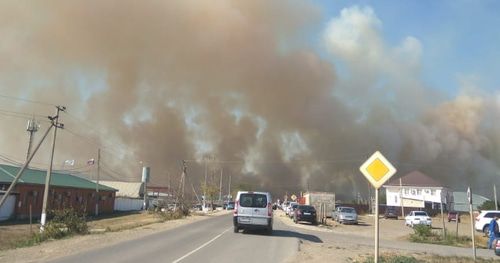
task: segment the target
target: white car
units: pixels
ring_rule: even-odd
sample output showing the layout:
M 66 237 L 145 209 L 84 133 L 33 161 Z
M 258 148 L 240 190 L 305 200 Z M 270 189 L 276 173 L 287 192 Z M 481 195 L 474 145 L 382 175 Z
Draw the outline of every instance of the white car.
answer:
M 408 226 L 412 227 L 415 225 L 425 225 L 431 227 L 432 225 L 432 220 L 425 211 L 411 211 L 405 218 L 405 225 Z
M 233 218 L 234 232 L 238 233 L 240 229 L 265 229 L 269 235 L 273 233 L 273 212 L 272 199 L 270 193 L 266 192 L 238 191 L 236 198 Z
M 475 219 L 475 227 L 476 231 L 485 232 L 483 233 L 489 234 L 489 226 L 490 222 L 495 216 L 499 216 L 500 218 L 500 211 L 498 210 L 483 210 Z
M 293 217 L 294 211 L 294 210 L 298 205 L 298 203 L 296 202 L 290 202 L 287 208 L 286 213 L 289 217 Z

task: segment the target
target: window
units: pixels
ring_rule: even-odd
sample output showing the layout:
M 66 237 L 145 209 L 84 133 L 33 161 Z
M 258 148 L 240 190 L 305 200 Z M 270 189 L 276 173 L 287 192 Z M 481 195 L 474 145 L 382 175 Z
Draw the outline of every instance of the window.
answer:
M 405 195 L 409 195 L 409 189 L 405 188 L 407 189 L 404 189 L 404 193 Z
M 263 208 L 267 207 L 267 199 L 266 195 L 262 194 L 241 194 L 240 197 L 240 205 L 243 207 L 248 207 Z
M 417 195 L 421 195 L 422 191 L 421 189 L 417 189 Z
M 398 203 L 398 197 L 397 196 L 393 196 L 396 198 L 394 199 L 395 201 L 393 202 Z
M 411 195 L 416 195 L 416 189 L 411 189 Z
M 431 195 L 436 195 L 436 190 L 432 189 L 431 191 Z

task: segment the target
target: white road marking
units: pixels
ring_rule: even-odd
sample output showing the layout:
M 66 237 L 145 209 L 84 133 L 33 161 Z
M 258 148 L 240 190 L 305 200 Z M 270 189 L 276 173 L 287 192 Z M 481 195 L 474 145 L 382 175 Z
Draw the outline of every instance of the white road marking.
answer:
M 219 238 L 225 233 L 231 229 L 233 227 L 230 227 L 221 233 L 210 240 L 199 247 L 193 250 L 185 255 L 174 261 L 171 263 L 177 263 L 181 261 L 194 253 L 208 245 L 214 241 Z

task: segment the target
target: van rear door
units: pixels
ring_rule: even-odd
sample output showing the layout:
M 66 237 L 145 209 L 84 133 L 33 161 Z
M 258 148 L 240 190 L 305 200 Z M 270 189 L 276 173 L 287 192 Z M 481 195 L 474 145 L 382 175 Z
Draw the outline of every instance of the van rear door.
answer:
M 254 193 L 242 193 L 239 200 L 238 215 L 238 223 L 244 224 L 261 225 L 267 225 L 267 198 L 266 194 Z

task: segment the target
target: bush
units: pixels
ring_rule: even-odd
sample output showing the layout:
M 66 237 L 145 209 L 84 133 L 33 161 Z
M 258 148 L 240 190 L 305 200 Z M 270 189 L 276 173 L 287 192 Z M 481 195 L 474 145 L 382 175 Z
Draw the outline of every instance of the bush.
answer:
M 48 222 L 43 233 L 44 238 L 48 238 L 59 239 L 66 236 L 74 234 L 88 234 L 88 228 L 86 220 L 84 214 L 80 215 L 73 209 L 69 208 L 68 209 L 58 210 L 51 210 L 49 216 L 53 218 Z
M 469 245 L 471 241 L 471 237 L 465 236 L 446 235 L 446 238 L 443 237 L 442 233 L 437 233 L 432 231 L 431 228 L 423 225 L 416 225 L 414 228 L 414 234 L 410 234 L 410 241 L 420 243 L 425 243 L 436 244 L 456 246 L 464 247 Z
M 420 237 L 429 237 L 433 235 L 433 233 L 431 229 L 431 227 L 424 225 L 415 225 L 413 229 L 414 230 L 414 234 Z

